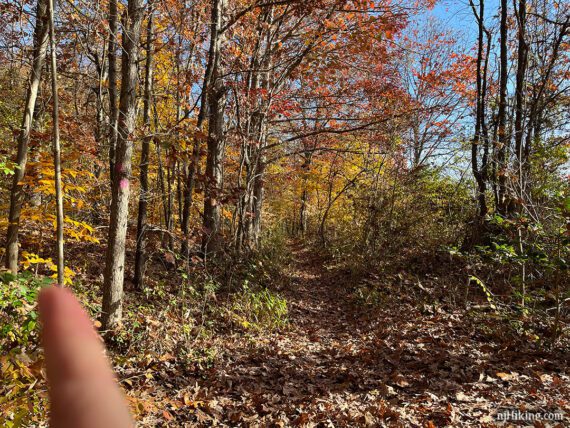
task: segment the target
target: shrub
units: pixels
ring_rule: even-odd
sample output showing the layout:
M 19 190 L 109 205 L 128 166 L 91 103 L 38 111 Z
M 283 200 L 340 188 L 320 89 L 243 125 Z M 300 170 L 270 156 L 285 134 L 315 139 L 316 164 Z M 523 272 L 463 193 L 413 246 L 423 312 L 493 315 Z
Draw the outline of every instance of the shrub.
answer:
M 273 330 L 281 328 L 287 325 L 288 321 L 288 309 L 286 299 L 266 288 L 255 290 L 249 287 L 247 280 L 243 285 L 243 290 L 235 296 L 232 311 L 242 326 L 246 328 L 253 328 L 260 329 L 264 328 Z
M 31 272 L 25 271 L 21 275 L 15 276 L 7 272 L 0 276 L 0 338 L 3 350 L 7 351 L 19 346 L 27 346 L 37 338 L 37 329 L 38 313 L 36 309 L 38 292 L 43 287 L 52 283 L 53 279 L 42 277 L 35 277 Z

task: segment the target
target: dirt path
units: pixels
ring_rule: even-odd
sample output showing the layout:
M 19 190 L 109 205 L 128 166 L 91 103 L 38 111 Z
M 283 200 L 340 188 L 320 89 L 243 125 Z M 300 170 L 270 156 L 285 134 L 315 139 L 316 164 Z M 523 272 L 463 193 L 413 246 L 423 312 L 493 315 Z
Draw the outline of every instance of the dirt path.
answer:
M 332 426 L 336 427 L 375 426 L 431 427 L 448 426 L 495 426 L 495 415 L 498 407 L 517 408 L 526 405 L 532 409 L 561 409 L 568 412 L 569 382 L 566 354 L 548 355 L 539 348 L 512 346 L 483 335 L 461 313 L 436 310 L 432 313 L 423 313 L 392 295 L 381 308 L 363 309 L 351 296 L 354 279 L 346 272 L 328 265 L 314 251 L 299 244 L 291 246 L 292 262 L 285 270 L 286 283 L 279 292 L 288 300 L 290 328 L 278 334 L 232 334 L 219 338 L 224 350 L 220 362 L 198 376 L 187 373 L 177 387 L 187 406 L 171 412 L 176 416 L 176 426 Z

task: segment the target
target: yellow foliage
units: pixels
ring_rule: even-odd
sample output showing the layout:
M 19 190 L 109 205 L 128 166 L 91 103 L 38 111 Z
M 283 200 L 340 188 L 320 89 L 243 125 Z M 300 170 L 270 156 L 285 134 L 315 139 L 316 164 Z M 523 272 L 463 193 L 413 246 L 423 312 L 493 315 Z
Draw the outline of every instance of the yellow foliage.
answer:
M 52 258 L 43 258 L 36 254 L 23 251 L 22 256 L 23 259 L 21 263 L 24 269 L 26 270 L 33 266 L 38 265 L 44 265 L 51 271 L 55 273 L 49 277 L 52 278 L 57 278 L 57 265 L 53 262 Z M 71 269 L 65 266 L 64 271 L 64 285 L 72 285 L 72 280 L 77 274 Z

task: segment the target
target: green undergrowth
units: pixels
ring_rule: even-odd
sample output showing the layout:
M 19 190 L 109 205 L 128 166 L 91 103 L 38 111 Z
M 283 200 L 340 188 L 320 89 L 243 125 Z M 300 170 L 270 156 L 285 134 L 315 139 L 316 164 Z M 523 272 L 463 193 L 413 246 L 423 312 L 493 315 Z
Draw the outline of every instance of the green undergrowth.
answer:
M 0 276 L 0 417 L 5 427 L 37 426 L 47 408 L 47 398 L 45 390 L 45 372 L 42 368 L 43 360 L 39 346 L 39 332 L 37 304 L 37 297 L 40 289 L 51 284 L 53 280 L 49 278 L 35 276 L 30 272 L 26 271 L 16 276 L 5 271 Z
M 273 330 L 285 327 L 288 323 L 288 308 L 286 299 L 266 288 L 252 289 L 246 281 L 241 292 L 234 297 L 232 305 L 230 309 L 232 317 L 237 320 L 240 325 L 247 329 L 251 328 L 257 330 Z
M 290 259 L 285 235 L 267 233 L 260 250 L 241 259 L 221 260 L 206 267 L 194 262 L 193 269 L 178 267 L 177 271 L 163 272 L 149 277 L 144 291 L 137 291 L 127 288 L 125 292 L 122 323 L 112 331 L 102 332 L 120 378 L 122 373 L 136 373 L 136 378 L 144 377 L 151 374 L 152 370 L 167 361 L 199 375 L 217 365 L 225 352 L 219 340 L 228 329 L 254 335 L 269 333 L 286 328 L 289 322 L 287 300 L 277 291 L 284 283 L 281 271 Z M 0 382 L 0 418 L 6 427 L 43 426 L 47 412 L 47 388 L 42 354 L 39 342 L 40 333 L 37 299 L 40 289 L 51 284 L 54 280 L 25 270 L 18 277 L 7 273 L 0 274 L 0 358 L 2 378 Z M 101 291 L 98 283 L 89 278 L 77 278 L 71 288 L 94 321 L 101 315 Z M 127 389 L 137 387 L 130 381 L 123 384 Z M 100 322 L 95 321 L 95 326 L 101 328 Z

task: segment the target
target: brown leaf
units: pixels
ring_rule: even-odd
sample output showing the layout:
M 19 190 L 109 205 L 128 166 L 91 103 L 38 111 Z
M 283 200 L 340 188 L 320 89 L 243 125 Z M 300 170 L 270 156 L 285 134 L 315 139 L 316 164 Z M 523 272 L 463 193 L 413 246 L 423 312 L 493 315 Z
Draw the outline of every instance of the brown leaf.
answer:
M 515 376 L 516 375 L 502 372 L 498 372 L 497 371 L 496 376 L 502 380 L 507 381 L 512 380 Z

